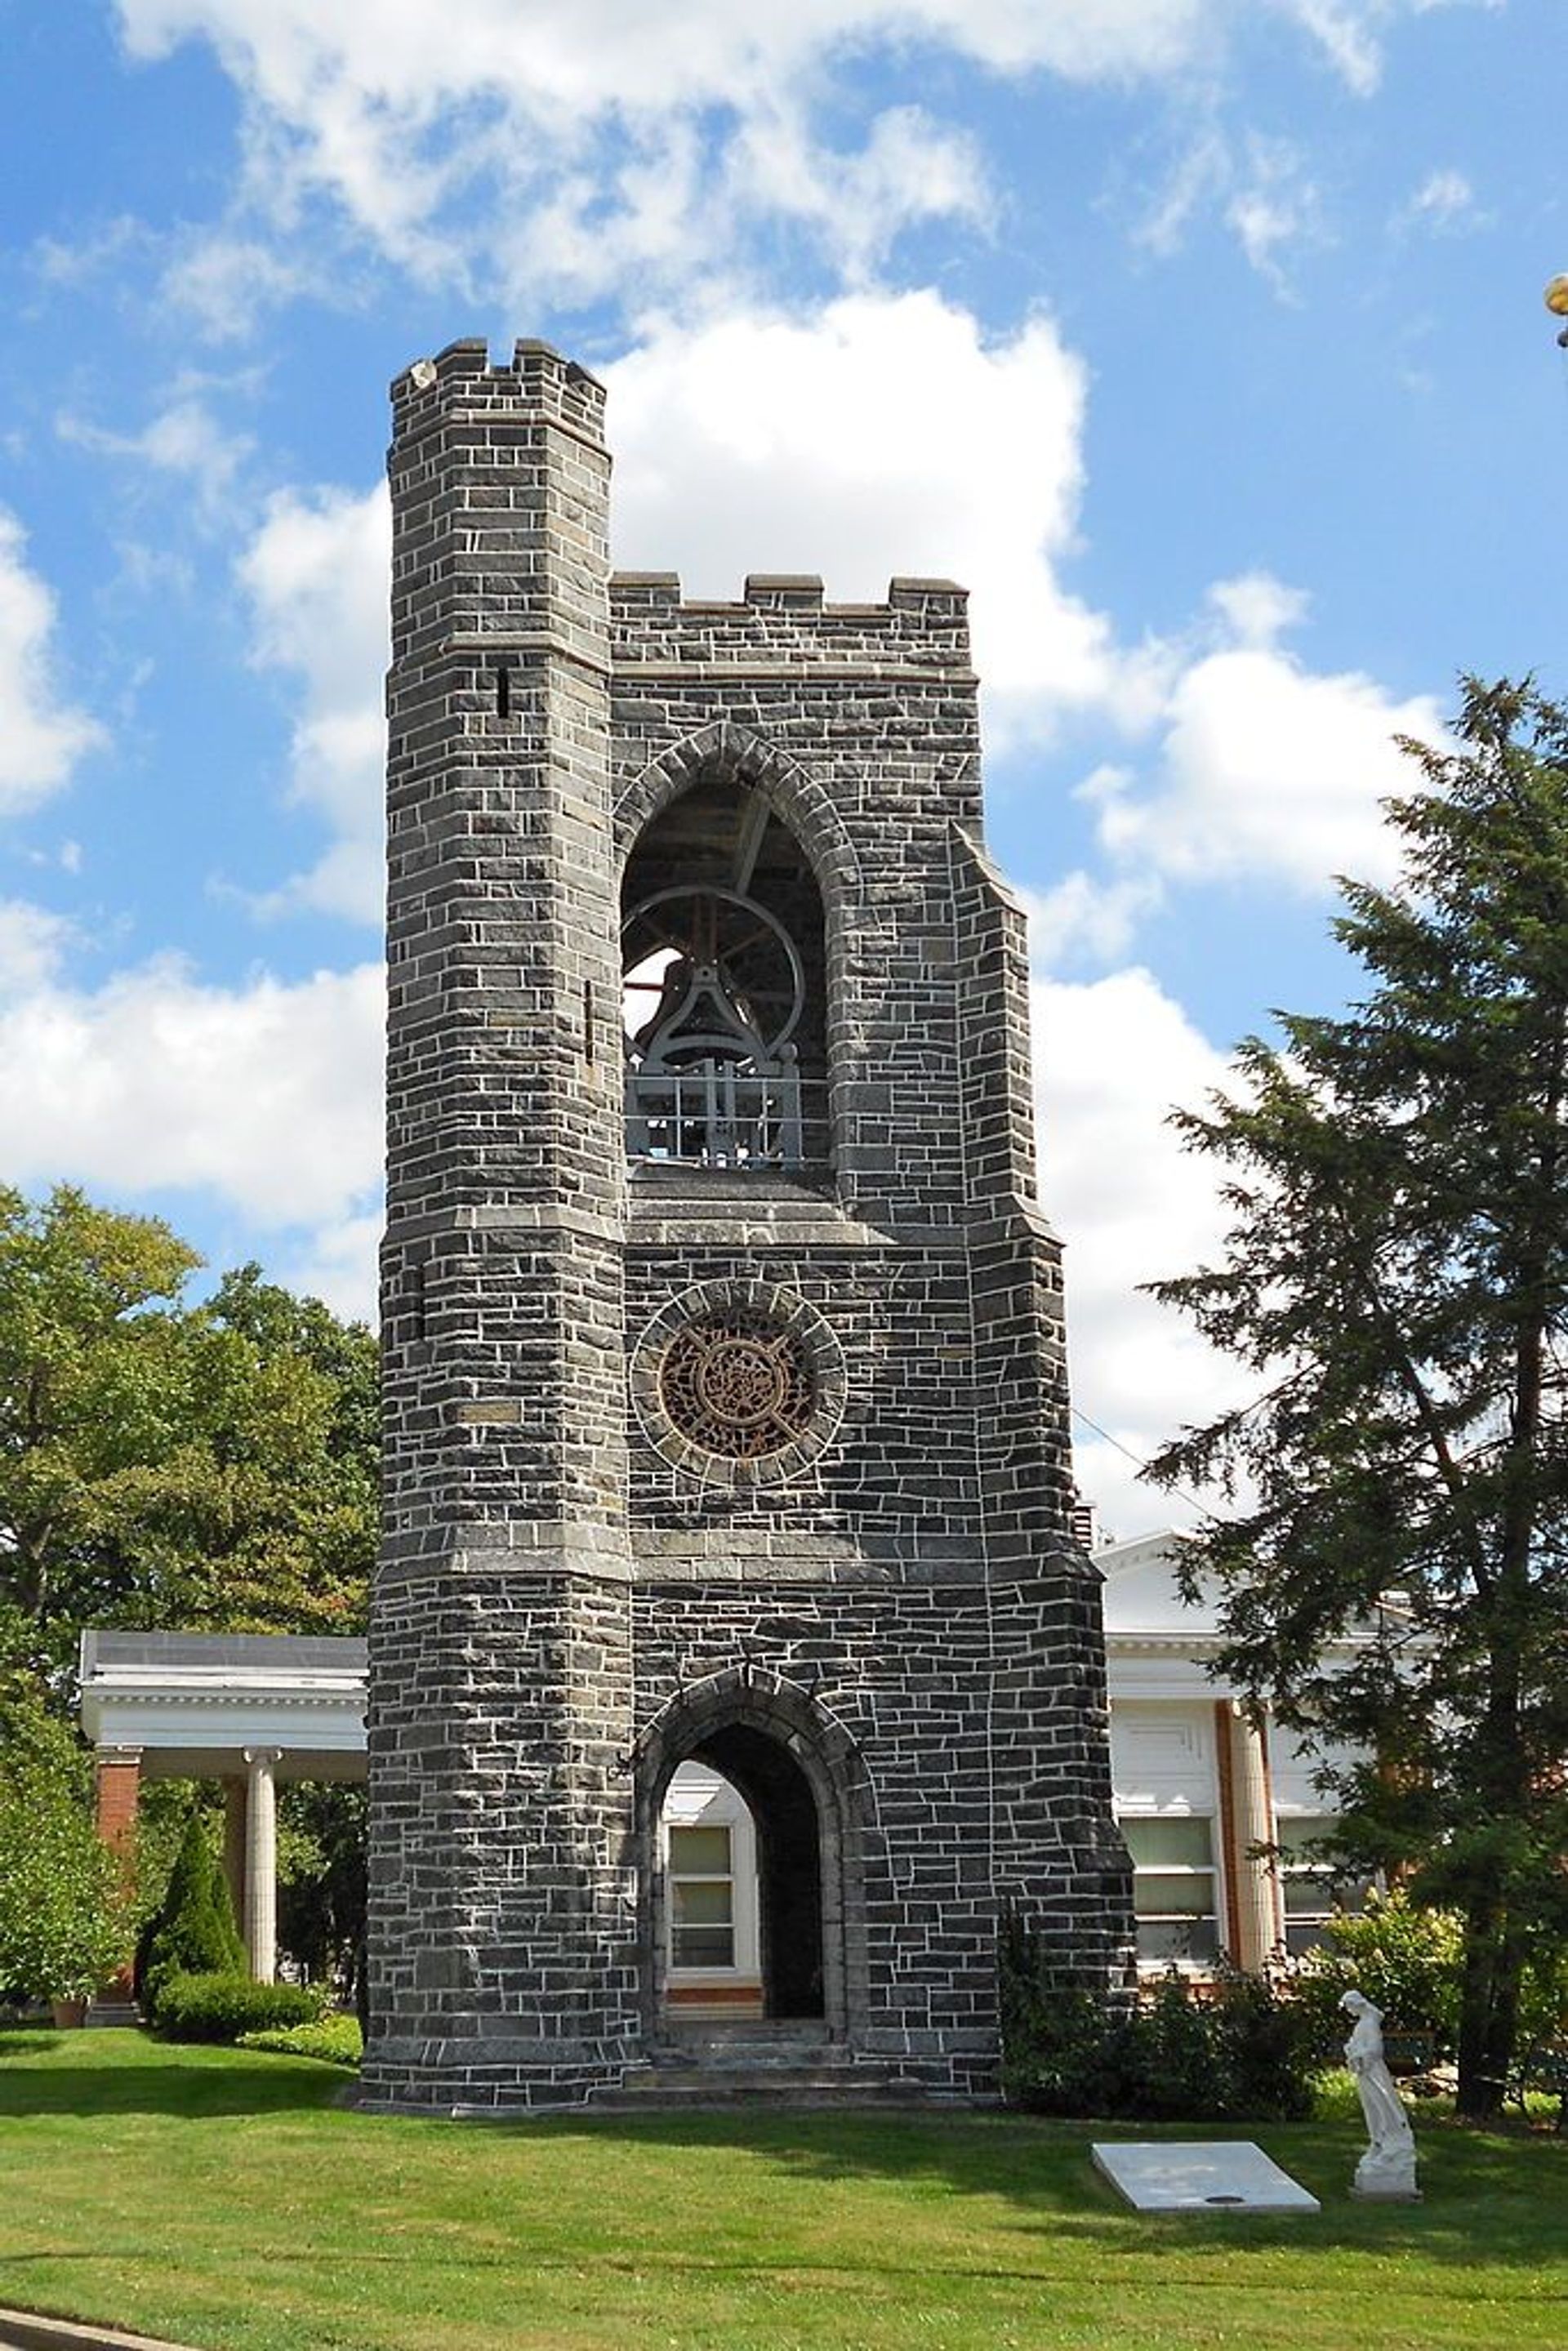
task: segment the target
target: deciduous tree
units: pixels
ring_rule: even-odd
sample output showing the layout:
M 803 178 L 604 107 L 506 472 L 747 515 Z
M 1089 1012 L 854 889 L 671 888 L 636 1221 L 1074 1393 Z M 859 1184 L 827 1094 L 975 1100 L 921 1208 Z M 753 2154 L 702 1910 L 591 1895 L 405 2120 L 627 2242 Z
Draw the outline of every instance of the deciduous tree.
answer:
M 376 1344 L 370 1332 L 263 1280 L 254 1266 L 226 1277 L 207 1302 L 186 1302 L 198 1256 L 160 1220 L 110 1211 L 62 1186 L 39 1205 L 0 1187 L 0 1613 L 7 1646 L 46 1672 L 67 1665 L 82 1625 L 271 1631 L 358 1631 L 376 1538 Z

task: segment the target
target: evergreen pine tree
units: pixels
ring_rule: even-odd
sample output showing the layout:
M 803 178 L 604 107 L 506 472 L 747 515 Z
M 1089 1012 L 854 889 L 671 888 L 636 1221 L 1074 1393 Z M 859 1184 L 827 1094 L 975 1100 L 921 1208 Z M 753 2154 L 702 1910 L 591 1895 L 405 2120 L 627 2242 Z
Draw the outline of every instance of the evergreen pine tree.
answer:
M 1154 1467 L 1166 1483 L 1218 1481 L 1234 1508 L 1196 1539 L 1186 1579 L 1221 1586 L 1228 1648 L 1217 1669 L 1324 1741 L 1354 1741 L 1370 1760 L 1356 1769 L 1325 1769 L 1343 1802 L 1348 1854 L 1410 1869 L 1413 1897 L 1458 1909 L 1465 1924 L 1459 2105 L 1473 2116 L 1496 2111 L 1514 2054 L 1523 1970 L 1568 1922 L 1568 712 L 1525 684 L 1469 681 L 1451 751 L 1407 743 L 1427 786 L 1386 809 L 1403 847 L 1403 879 L 1388 891 L 1350 882 L 1336 934 L 1369 976 L 1366 992 L 1342 1018 L 1281 1016 L 1281 1044 L 1249 1039 L 1239 1050 L 1237 1091 L 1176 1120 L 1188 1145 L 1218 1162 L 1232 1220 L 1221 1263 L 1153 1287 L 1257 1375 L 1257 1400 L 1173 1441 Z

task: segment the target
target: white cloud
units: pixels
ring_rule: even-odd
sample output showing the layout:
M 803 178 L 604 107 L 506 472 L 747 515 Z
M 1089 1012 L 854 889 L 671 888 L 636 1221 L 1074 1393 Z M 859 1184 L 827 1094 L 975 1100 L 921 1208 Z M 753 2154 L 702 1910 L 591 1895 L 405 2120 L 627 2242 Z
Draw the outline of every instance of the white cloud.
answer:
M 953 576 L 969 588 L 976 656 L 988 690 L 990 747 L 1046 727 L 1068 705 L 1124 711 L 1144 698 L 1140 667 L 1116 648 L 1108 622 L 1061 587 L 1057 568 L 1073 553 L 1082 476 L 1083 367 L 1048 319 L 1037 316 L 1012 336 L 988 342 L 973 317 L 931 292 L 846 297 L 808 319 L 738 314 L 692 330 L 664 324 L 609 370 L 611 437 L 617 452 L 614 559 L 625 569 L 678 568 L 687 594 L 737 595 L 747 570 L 821 572 L 831 598 L 883 598 L 892 574 Z
M 1137 1292 L 1138 1283 L 1191 1270 L 1216 1253 L 1223 1224 L 1211 1171 L 1182 1150 L 1166 1120 L 1173 1103 L 1194 1108 L 1226 1077 L 1226 1062 L 1146 971 L 1129 968 L 1088 986 L 1042 980 L 1032 991 L 1044 1207 L 1065 1240 L 1069 1337 L 1073 1403 L 1114 1442 L 1104 1442 L 1080 1420 L 1073 1437 L 1079 1484 L 1100 1509 L 1105 1530 L 1124 1538 L 1165 1523 L 1189 1523 L 1192 1513 L 1180 1500 L 1138 1480 L 1135 1468 L 1185 1422 L 1202 1422 L 1244 1393 L 1237 1369 L 1214 1353 L 1175 1313 Z
M 1230 146 L 1221 131 L 1210 121 L 1188 138 L 1133 233 L 1134 241 L 1160 256 L 1170 256 L 1180 246 L 1195 217 L 1222 196 L 1232 180 Z
M 987 177 L 978 148 L 967 135 L 938 125 L 922 108 L 892 108 L 876 117 L 863 149 L 849 155 L 829 153 L 815 144 L 799 114 L 751 121 L 737 139 L 730 170 L 738 190 L 757 210 L 778 212 L 817 224 L 852 276 L 862 277 L 890 249 L 901 229 L 925 218 L 985 218 L 989 209 Z
M 1451 167 L 1432 171 L 1394 217 L 1396 229 L 1423 228 L 1440 234 L 1475 228 L 1483 221 L 1470 181 L 1462 172 Z
M 276 1278 L 298 1293 L 320 1298 L 339 1315 L 376 1324 L 379 1318 L 380 1252 L 384 1219 L 379 1206 L 366 1212 L 329 1219 L 314 1230 L 304 1246 L 279 1259 Z
M 381 1175 L 383 982 L 379 964 L 286 985 L 264 974 L 234 989 L 204 986 L 172 957 L 121 972 L 93 992 L 68 987 L 55 977 L 52 950 L 59 942 L 44 927 L 22 923 L 12 935 L 21 950 L 0 973 L 15 989 L 0 1005 L 0 1092 L 8 1105 L 0 1163 L 6 1179 L 22 1185 L 68 1179 L 116 1196 L 158 1188 L 206 1189 L 265 1228 L 332 1224 L 366 1214 Z
M 19 811 L 37 804 L 65 784 L 80 758 L 105 740 L 104 729 L 63 698 L 56 681 L 51 643 L 57 618 L 55 597 L 26 563 L 25 532 L 16 517 L 0 507 L 0 813 Z
M 37 239 L 28 256 L 38 276 L 47 284 L 74 287 L 85 284 L 110 271 L 119 271 L 136 259 L 152 240 L 146 225 L 129 214 L 111 219 L 75 244 L 47 236 Z
M 1247 133 L 1235 135 L 1210 118 L 1189 134 L 1164 180 L 1132 228 L 1133 241 L 1160 256 L 1178 251 L 1196 221 L 1213 216 L 1235 235 L 1249 265 L 1284 298 L 1291 297 L 1287 260 L 1299 246 L 1322 243 L 1325 235 L 1321 194 L 1300 150 L 1291 141 Z
M 342 490 L 279 493 L 240 564 L 240 578 L 255 615 L 256 661 L 292 673 L 300 683 L 302 699 L 291 742 L 291 795 L 323 819 L 333 838 L 318 865 L 288 884 L 272 904 L 301 904 L 370 923 L 380 921 L 382 900 L 382 785 L 385 734 L 381 684 L 387 660 L 390 518 L 385 486 L 360 496 Z
M 60 438 L 94 454 L 132 460 L 192 484 L 197 506 L 207 517 L 225 512 L 237 472 L 254 444 L 247 436 L 225 432 L 199 394 L 192 391 L 179 394 L 138 434 L 126 435 L 66 413 L 56 421 Z
M 1253 137 L 1246 141 L 1244 161 L 1236 174 L 1225 211 L 1226 221 L 1237 235 L 1249 263 L 1283 296 L 1291 291 L 1283 259 L 1293 248 L 1322 240 L 1322 205 L 1317 187 L 1308 175 L 1301 152 L 1288 141 Z
M 1242 9 L 1236 0 L 797 0 L 742 8 L 728 0 L 470 0 L 447 10 L 409 0 L 116 0 L 127 51 L 151 61 L 193 39 L 209 43 L 243 98 L 246 181 L 235 215 L 175 265 L 169 285 L 223 332 L 235 331 L 263 300 L 298 285 L 303 212 L 323 199 L 351 235 L 434 286 L 483 285 L 517 303 L 672 283 L 741 252 L 761 221 L 793 223 L 815 235 L 831 261 L 853 274 L 919 219 L 977 216 L 988 200 L 974 148 L 907 99 L 923 54 L 1016 79 L 1043 74 L 1076 81 L 1212 80 Z M 1383 29 L 1424 0 L 1273 0 L 1274 13 L 1303 27 L 1350 89 L 1364 96 L 1376 83 Z M 1277 269 L 1279 247 L 1301 224 L 1301 193 L 1265 188 L 1257 172 L 1234 204 L 1234 223 L 1260 266 Z M 869 59 L 901 69 L 904 103 L 856 106 L 855 69 Z M 236 256 L 264 248 L 260 267 L 236 269 Z
M 1253 571 L 1212 584 L 1207 591 L 1208 601 L 1236 642 L 1247 647 L 1271 647 L 1279 636 L 1306 619 L 1311 601 L 1306 594 L 1263 571 Z
M 1357 673 L 1314 675 L 1282 651 L 1245 643 L 1199 659 L 1182 674 L 1170 700 L 1151 789 L 1140 797 L 1114 780 L 1101 799 L 1100 839 L 1116 859 L 1175 880 L 1251 877 L 1317 893 L 1336 872 L 1385 880 L 1397 868 L 1397 845 L 1382 820 L 1381 801 L 1407 792 L 1419 778 L 1392 738 L 1401 733 L 1436 744 L 1443 740 L 1442 715 L 1432 696 L 1395 701 L 1373 680 Z
M 0 901 L 0 998 L 14 990 L 27 990 L 51 978 L 58 967 L 71 934 L 67 919 L 24 901 Z
M 163 274 L 163 292 L 176 306 L 193 314 L 209 336 L 217 340 L 243 338 L 255 329 L 262 312 L 307 293 L 325 291 L 322 256 L 297 241 L 271 246 L 257 237 L 220 230 L 187 237 Z
M 1279 0 L 1284 10 L 1317 40 L 1348 88 L 1358 96 L 1368 97 L 1375 89 L 1381 75 L 1381 56 L 1376 36 L 1381 25 L 1395 10 L 1389 0 Z M 1414 0 L 1418 10 L 1425 0 Z
M 1038 971 L 1058 973 L 1083 962 L 1103 967 L 1116 963 L 1128 953 L 1139 922 L 1161 904 L 1165 893 L 1157 877 L 1150 875 L 1115 877 L 1105 881 L 1077 868 L 1046 892 L 1020 892 L 1029 914 L 1031 961 Z

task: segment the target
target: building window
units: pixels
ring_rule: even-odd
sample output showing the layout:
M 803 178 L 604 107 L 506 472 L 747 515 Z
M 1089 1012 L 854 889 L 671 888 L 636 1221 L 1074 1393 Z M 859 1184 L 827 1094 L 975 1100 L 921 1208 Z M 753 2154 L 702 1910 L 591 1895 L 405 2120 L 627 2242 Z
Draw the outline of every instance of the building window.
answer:
M 735 1920 L 735 1886 L 729 1827 L 722 1825 L 673 1827 L 668 1831 L 671 1904 L 671 1967 L 677 1969 L 730 1969 L 736 1965 Z
M 1218 1940 L 1212 1822 L 1205 1817 L 1124 1818 L 1119 1823 L 1133 1861 L 1137 1949 L 1141 1964 L 1210 1963 L 1218 1954 Z
M 1301 1955 L 1322 1942 L 1326 1923 L 1336 1914 L 1362 1909 L 1367 1889 L 1366 1881 L 1343 1873 L 1314 1850 L 1333 1828 L 1333 1820 L 1319 1816 L 1278 1816 L 1275 1830 L 1283 1896 L 1286 1949 L 1292 1955 Z

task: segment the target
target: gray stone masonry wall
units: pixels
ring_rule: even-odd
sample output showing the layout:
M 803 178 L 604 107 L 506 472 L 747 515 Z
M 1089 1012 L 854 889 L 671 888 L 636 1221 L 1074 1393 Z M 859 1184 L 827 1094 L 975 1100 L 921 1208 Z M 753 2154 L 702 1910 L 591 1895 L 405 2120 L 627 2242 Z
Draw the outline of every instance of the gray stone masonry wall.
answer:
M 727 1725 L 783 1740 L 814 1788 L 823 1849 L 825 2023 L 853 2058 L 898 2058 L 948 2094 L 983 2095 L 996 2078 L 996 1938 L 1002 1903 L 1021 1906 L 1064 1962 L 1104 1980 L 1126 1965 L 1131 1880 L 1111 1819 L 1103 1663 L 1094 1573 L 1072 1541 L 1060 1249 L 1035 1204 L 1024 925 L 982 850 L 977 714 L 963 591 L 946 581 L 894 580 L 884 605 L 827 605 L 815 580 L 754 577 L 734 603 L 685 603 L 671 575 L 610 576 L 601 393 L 579 368 L 530 343 L 506 367 L 460 342 L 393 386 L 394 633 L 390 744 L 386 1529 L 371 1645 L 372 2101 L 443 2106 L 561 2103 L 623 2079 L 660 2039 L 656 1815 L 671 1770 Z M 621 1101 L 619 883 L 638 838 L 693 785 L 758 792 L 802 846 L 822 896 L 830 1150 L 796 1174 L 646 1164 L 627 1172 Z M 822 1367 L 818 1428 L 775 1469 L 698 1457 L 657 1425 L 657 1352 L 682 1315 L 745 1297 L 791 1322 Z

